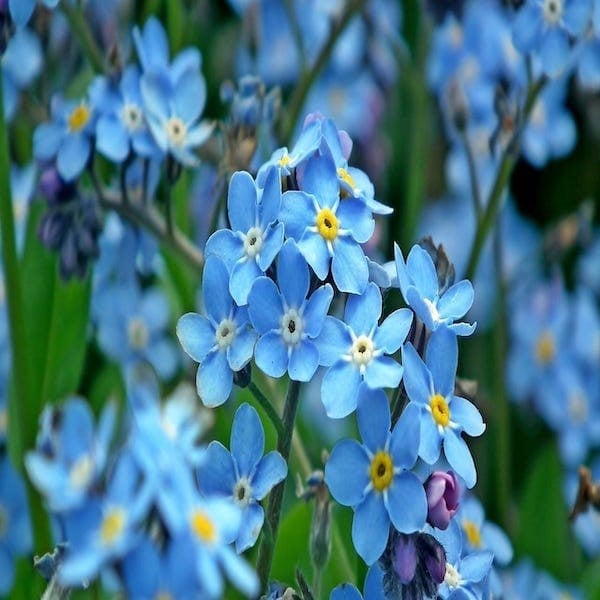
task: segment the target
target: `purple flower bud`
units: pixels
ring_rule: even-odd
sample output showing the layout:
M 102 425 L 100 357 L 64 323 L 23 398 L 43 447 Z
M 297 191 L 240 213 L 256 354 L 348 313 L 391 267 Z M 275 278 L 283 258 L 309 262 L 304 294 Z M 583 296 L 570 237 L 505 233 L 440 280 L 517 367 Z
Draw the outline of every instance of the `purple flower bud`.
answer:
M 417 556 L 415 544 L 415 537 L 407 535 L 400 535 L 394 548 L 392 559 L 392 566 L 399 579 L 402 584 L 409 584 L 414 578 L 417 565 Z
M 438 471 L 434 471 L 426 481 L 424 485 L 427 498 L 428 508 L 427 520 L 429 524 L 440 529 L 445 530 L 458 508 L 460 496 L 460 489 L 455 474 L 451 471 L 446 472 Z
M 428 534 L 423 534 L 418 537 L 417 542 L 419 555 L 432 581 L 440 585 L 444 580 L 446 569 L 446 555 L 443 547 L 434 537 Z

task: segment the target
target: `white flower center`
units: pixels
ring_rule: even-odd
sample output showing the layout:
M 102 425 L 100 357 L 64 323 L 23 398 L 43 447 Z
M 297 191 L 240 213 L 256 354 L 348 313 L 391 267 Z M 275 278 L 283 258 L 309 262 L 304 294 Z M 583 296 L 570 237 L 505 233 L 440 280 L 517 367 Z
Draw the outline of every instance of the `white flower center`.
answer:
M 177 117 L 172 117 L 166 122 L 165 127 L 168 139 L 173 146 L 182 146 L 184 143 L 187 136 L 187 127 L 181 119 Z
M 303 323 L 301 315 L 299 314 L 297 310 L 292 308 L 285 312 L 281 320 L 282 336 L 285 343 L 291 346 L 295 345 L 301 341 L 303 330 Z
M 424 301 L 429 310 L 430 314 L 432 318 L 433 322 L 437 322 L 441 320 L 440 315 L 437 308 L 437 302 L 433 302 L 426 298 L 423 298 Z
M 126 102 L 122 108 L 120 116 L 123 123 L 126 128 L 130 133 L 134 133 L 140 130 L 143 124 L 143 114 L 141 109 L 137 104 Z
M 563 14 L 563 0 L 543 0 L 543 16 L 546 23 L 550 25 L 554 25 L 560 21 L 561 21 Z
M 365 335 L 361 335 L 353 342 L 350 353 L 352 361 L 354 364 L 363 369 L 371 362 L 374 356 L 375 346 L 371 338 Z
M 149 331 L 144 321 L 139 317 L 133 317 L 129 322 L 127 332 L 130 345 L 137 350 L 142 350 L 147 347 L 149 340 Z
M 92 476 L 94 464 L 92 460 L 88 454 L 84 454 L 74 463 L 70 470 L 69 479 L 72 486 L 77 489 L 85 489 L 88 485 Z
M 263 243 L 263 230 L 259 227 L 251 227 L 248 231 L 244 239 L 244 251 L 248 258 L 254 258 L 260 251 L 262 247 Z
M 445 574 L 444 581 L 450 589 L 459 587 L 462 582 L 462 578 L 454 566 L 446 562 L 446 570 Z
M 217 344 L 221 350 L 227 349 L 233 342 L 236 336 L 236 323 L 231 319 L 225 317 L 219 324 L 216 330 L 215 336 Z
M 252 495 L 252 489 L 249 480 L 246 478 L 240 478 L 235 484 L 233 490 L 233 496 L 234 500 L 237 504 L 243 508 L 248 505 L 251 499 Z

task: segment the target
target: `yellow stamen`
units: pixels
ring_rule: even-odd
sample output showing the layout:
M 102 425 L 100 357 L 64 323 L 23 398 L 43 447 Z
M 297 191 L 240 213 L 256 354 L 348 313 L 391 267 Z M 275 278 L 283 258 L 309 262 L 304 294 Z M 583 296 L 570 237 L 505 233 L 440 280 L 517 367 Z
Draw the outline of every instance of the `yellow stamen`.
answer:
M 279 166 L 283 167 L 287 167 L 292 161 L 291 157 L 286 153 L 280 158 L 278 162 Z
M 446 427 L 450 420 L 450 409 L 444 397 L 439 394 L 435 394 L 430 397 L 429 405 L 431 409 L 432 416 L 437 425 L 441 425 L 442 427 Z
M 216 529 L 213 523 L 205 513 L 198 509 L 192 513 L 190 521 L 192 531 L 202 542 L 211 543 L 216 540 Z
M 113 508 L 106 513 L 100 527 L 100 538 L 103 545 L 108 546 L 114 544 L 121 534 L 124 528 L 125 522 L 125 511 L 121 508 Z
M 335 214 L 328 208 L 323 208 L 318 212 L 316 219 L 316 223 L 318 231 L 325 240 L 330 241 L 335 240 L 338 234 L 339 226 L 339 222 Z
M 482 545 L 482 541 L 480 531 L 476 524 L 473 522 L 466 519 L 462 521 L 462 526 L 465 533 L 468 541 L 471 546 L 475 548 L 480 548 Z
M 345 168 L 337 168 L 337 174 L 339 178 L 345 183 L 353 190 L 356 188 L 356 184 L 353 178 Z
M 548 364 L 554 357 L 556 353 L 556 348 L 553 334 L 549 331 L 544 331 L 538 339 L 535 350 L 537 361 L 542 365 Z
M 75 108 L 73 110 L 69 116 L 68 121 L 69 130 L 72 132 L 77 132 L 84 128 L 90 119 L 90 110 L 86 104 L 82 103 Z
M 375 454 L 372 460 L 370 467 L 370 475 L 373 486 L 376 490 L 380 492 L 388 488 L 391 484 L 393 477 L 393 464 L 391 456 L 386 451 L 380 451 Z

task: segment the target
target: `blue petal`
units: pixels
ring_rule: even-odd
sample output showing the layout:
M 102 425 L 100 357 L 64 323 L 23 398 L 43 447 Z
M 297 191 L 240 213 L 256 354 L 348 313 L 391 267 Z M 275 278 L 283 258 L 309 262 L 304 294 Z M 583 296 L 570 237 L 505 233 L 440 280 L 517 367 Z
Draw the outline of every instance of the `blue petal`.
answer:
M 229 292 L 229 275 L 226 267 L 223 261 L 214 255 L 212 255 L 206 258 L 203 275 L 203 286 L 202 290 L 204 307 L 209 317 L 217 324 L 225 318 L 229 317 L 233 304 Z
M 372 217 L 371 212 L 362 201 L 350 198 L 341 202 L 336 214 L 339 220 L 340 228 L 348 229 L 352 238 L 359 243 L 364 243 L 368 241 L 373 234 L 375 226 L 375 222 Z
M 395 242 L 394 247 L 395 264 L 397 273 L 398 283 L 400 289 L 403 297 L 406 302 L 406 292 L 408 287 L 412 285 L 412 281 L 407 269 L 402 252 L 399 246 Z
M 325 481 L 332 495 L 337 502 L 345 506 L 356 506 L 363 500 L 366 489 L 369 483 L 369 461 L 364 449 L 355 439 L 343 439 L 334 446 L 325 466 Z
M 197 125 L 188 130 L 185 140 L 186 146 L 190 148 L 194 148 L 205 143 L 215 129 L 215 123 L 204 120 Z
M 439 457 L 441 448 L 441 438 L 436 424 L 431 414 L 427 411 L 422 410 L 419 417 L 420 427 L 420 434 L 419 455 L 426 463 L 431 464 L 435 463 Z M 450 432 L 447 437 L 453 437 L 453 434 Z
M 418 454 L 420 439 L 420 428 L 417 424 L 419 420 L 419 415 L 420 411 L 416 404 L 409 402 L 403 411 L 392 432 L 390 446 L 390 452 L 393 458 L 394 465 L 405 469 L 409 469 L 413 467 L 416 461 Z
M 491 568 L 494 557 L 494 553 L 487 551 L 483 551 L 468 555 L 462 559 L 460 567 L 460 573 L 462 578 L 468 581 L 477 583 L 487 576 Z
M 35 0 L 9 0 L 10 15 L 17 26 L 22 27 L 27 23 L 33 12 L 35 5 Z M 11 585 L 7 590 L 10 590 Z
M 273 330 L 278 330 L 281 325 L 280 321 L 283 314 L 283 307 L 279 291 L 272 279 L 265 277 L 260 277 L 254 284 L 248 296 L 248 311 L 250 320 L 253 326 L 256 330 L 261 335 Z
M 213 233 L 206 242 L 205 251 L 206 258 L 212 255 L 216 255 L 223 260 L 230 270 L 237 260 L 243 256 L 243 242 L 238 235 L 234 234 L 230 229 L 222 229 Z
M 461 317 L 472 307 L 474 296 L 474 291 L 471 282 L 467 280 L 461 280 L 449 288 L 440 298 L 437 304 L 437 308 L 439 313 L 442 318 L 449 318 L 453 320 Z
M 304 340 L 292 348 L 291 354 L 289 360 L 289 366 L 288 370 L 290 379 L 297 381 L 307 382 L 311 380 L 319 364 L 319 352 L 315 344 L 308 340 Z
M 103 116 L 98 121 L 96 127 L 96 146 L 97 150 L 109 159 L 115 162 L 122 162 L 128 156 L 130 148 L 129 136 L 123 125 L 117 119 Z
M 369 566 L 381 557 L 387 543 L 389 532 L 390 520 L 381 494 L 372 492 L 368 494 L 363 502 L 356 508 L 352 528 L 352 538 L 356 549 L 358 553 Z
M 368 569 L 364 586 L 364 595 L 366 600 L 386 600 L 383 591 L 383 573 L 377 562 Z
M 432 314 L 430 301 L 426 302 L 424 298 L 416 287 L 412 286 L 409 286 L 406 291 L 405 299 L 408 305 L 413 309 L 416 314 L 424 323 L 428 330 L 432 331 L 438 327 L 439 322 L 436 318 L 435 322 Z
M 341 359 L 342 355 L 348 352 L 352 345 L 352 339 L 349 329 L 345 323 L 334 317 L 327 316 L 324 321 L 322 331 L 315 341 L 320 353 L 319 364 L 325 366 L 330 366 Z
M 394 527 L 401 533 L 412 533 L 423 528 L 427 515 L 427 501 L 423 485 L 413 473 L 406 471 L 394 476 L 392 484 L 384 497 L 385 504 Z
M 245 325 L 237 334 L 232 344 L 227 351 L 227 357 L 229 365 L 233 371 L 238 371 L 244 367 L 249 362 L 252 357 L 257 337 L 256 332 Z
M 592 8 L 590 0 L 581 0 L 578 2 L 571 2 L 566 4 L 563 16 L 563 21 L 566 28 L 573 37 L 580 36 L 588 25 L 592 16 Z M 596 5 L 596 13 L 598 9 Z
M 345 583 L 340 585 L 333 589 L 330 596 L 330 600 L 362 600 L 362 596 L 358 590 L 353 584 Z
M 438 279 L 434 264 L 428 252 L 420 246 L 416 245 L 411 249 L 407 259 L 407 268 L 414 285 L 421 296 L 431 299 L 435 296 L 438 290 Z
M 232 230 L 236 231 L 240 231 L 245 234 L 249 229 L 257 225 L 257 194 L 255 184 L 250 174 L 244 171 L 240 171 L 233 174 L 230 181 L 228 196 L 228 215 Z
M 253 497 L 260 501 L 267 495 L 274 486 L 286 478 L 288 470 L 287 465 L 282 456 L 276 451 L 272 451 L 261 458 L 252 477 L 251 482 Z
M 359 371 L 351 363 L 341 361 L 334 364 L 325 375 L 322 381 L 321 392 L 321 398 L 327 414 L 331 418 L 341 418 L 346 416 L 356 409 L 358 400 L 358 392 L 361 381 L 361 377 Z
M 301 187 L 308 193 L 314 195 L 318 200 L 320 206 L 331 208 L 339 198 L 339 187 L 335 165 L 329 156 L 325 155 L 311 157 L 308 161 L 303 175 Z
M 367 286 L 369 275 L 369 271 L 367 261 L 362 249 L 359 245 L 350 238 L 345 236 L 339 236 L 335 242 L 332 263 L 332 274 L 335 282 L 340 291 L 355 294 L 362 294 Z
M 542 28 L 542 16 L 540 13 L 541 7 L 534 2 L 527 2 L 517 13 L 513 25 L 512 38 L 516 49 L 523 53 L 527 53 L 533 50 L 537 43 L 541 34 Z
M 512 545 L 507 535 L 501 528 L 494 524 L 489 522 L 486 522 L 482 524 L 481 533 L 483 539 L 486 545 L 494 554 L 494 561 L 498 564 L 504 566 L 508 564 L 513 559 L 513 550 Z
M 479 436 L 485 431 L 486 427 L 478 410 L 473 404 L 464 398 L 455 396 L 452 400 L 450 404 L 451 420 L 455 422 L 470 436 Z
M 240 554 L 254 545 L 262 528 L 264 520 L 264 510 L 260 504 L 250 503 L 243 512 L 243 516 L 239 534 L 235 541 L 236 552 Z
M 196 547 L 196 575 L 203 592 L 207 594 L 208 598 L 213 599 L 221 598 L 223 594 L 224 585 L 222 576 L 215 557 L 204 546 L 200 545 Z
M 204 100 L 206 96 L 206 84 L 204 79 L 198 71 L 194 69 L 188 69 L 182 75 L 175 87 L 174 93 L 171 101 L 173 105 L 175 114 L 182 119 L 186 125 L 193 122 L 199 117 L 204 104 Z
M 471 488 L 475 485 L 477 477 L 474 463 L 470 452 L 465 442 L 459 433 L 447 432 L 444 438 L 444 452 L 449 464 L 464 481 L 467 487 Z
M 65 137 L 57 155 L 57 169 L 62 178 L 68 181 L 75 179 L 84 169 L 90 155 L 91 147 L 90 140 L 82 134 L 72 134 Z
M 227 362 L 226 353 L 221 351 L 215 351 L 208 354 L 203 363 L 199 366 L 196 379 L 197 390 L 201 400 L 205 406 L 213 408 L 222 404 L 228 399 L 231 392 L 233 379 L 232 372 Z
M 567 64 L 569 56 L 569 44 L 566 32 L 557 26 L 549 28 L 543 35 L 542 42 L 540 49 L 540 55 L 543 72 L 550 77 L 556 77 L 561 73 Z
M 404 369 L 403 380 L 409 399 L 417 404 L 424 405 L 428 404 L 432 393 L 432 385 L 431 374 L 416 351 L 411 343 L 406 343 L 402 349 L 402 360 Z
M 382 304 L 381 294 L 378 287 L 373 283 L 369 283 L 361 296 L 353 295 L 349 296 L 345 307 L 344 320 L 357 336 L 363 334 L 370 335 L 377 326 L 378 320 L 381 314 Z
M 308 267 L 304 258 L 293 240 L 287 240 L 281 249 L 277 261 L 277 277 L 280 290 L 284 300 L 288 307 L 298 309 L 304 302 L 308 293 L 310 280 Z
M 266 374 L 272 377 L 281 377 L 286 371 L 288 367 L 288 348 L 282 339 L 280 334 L 275 332 L 268 332 L 261 337 L 258 341 L 255 348 L 255 360 L 258 367 Z
M 324 280 L 327 276 L 329 272 L 330 258 L 329 251 L 326 242 L 320 234 L 306 231 L 298 242 L 298 246 L 305 259 L 312 268 L 315 273 L 320 280 Z
M 387 443 L 391 425 L 390 409 L 387 397 L 382 390 L 371 390 L 366 385 L 361 385 L 359 391 L 357 413 L 359 431 L 365 446 L 372 452 L 375 453 L 385 448 Z
M 253 285 L 263 274 L 261 270 L 254 259 L 246 259 L 237 262 L 232 268 L 229 283 L 229 292 L 236 303 L 240 306 L 246 305 L 248 301 L 248 297 Z
M 281 179 L 276 168 L 271 168 L 268 173 L 264 186 L 259 207 L 260 219 L 260 224 L 264 229 L 271 223 L 275 222 L 279 218 L 279 214 L 281 210 Z
M 148 116 L 152 116 L 158 123 L 163 119 L 167 119 L 170 114 L 169 104 L 166 90 L 169 86 L 167 85 L 163 74 L 155 72 L 144 74 L 140 80 L 140 89 L 146 111 L 148 112 Z
M 198 469 L 198 480 L 201 492 L 206 495 L 221 495 L 231 497 L 237 479 L 233 460 L 231 455 L 227 449 L 218 441 L 212 441 L 206 449 L 203 462 Z
M 256 598 L 260 590 L 260 586 L 258 578 L 254 570 L 243 560 L 239 557 L 227 546 L 222 546 L 220 550 L 221 563 L 228 578 L 233 585 L 245 595 L 250 598 Z M 217 596 L 221 597 L 222 593 Z
M 284 225 L 280 223 L 269 225 L 263 234 L 263 245 L 260 252 L 257 256 L 257 262 L 259 267 L 263 272 L 267 270 L 277 255 L 283 245 L 284 235 Z
M 386 387 L 387 388 L 396 388 L 399 384 L 402 377 L 403 367 L 390 357 L 385 356 L 381 356 L 372 360 L 370 364 L 366 367 L 364 374 L 364 381 L 370 388 L 374 389 Z
M 402 308 L 395 311 L 389 315 L 377 329 L 373 338 L 377 348 L 383 349 L 385 353 L 392 354 L 396 352 L 405 340 L 411 327 L 413 316 L 412 310 Z
M 249 477 L 253 472 L 264 452 L 264 431 L 259 416 L 255 409 L 245 402 L 238 409 L 235 414 L 232 427 L 230 448 L 233 457 L 237 463 L 239 476 L 244 477 Z
M 310 338 L 316 338 L 321 332 L 325 322 L 326 316 L 333 298 L 333 289 L 329 283 L 316 289 L 310 297 L 303 312 L 304 324 L 304 330 Z
M 431 334 L 427 347 L 426 354 L 426 360 L 433 382 L 433 388 L 436 393 L 446 397 L 453 393 L 455 384 L 455 377 L 458 359 L 458 348 L 456 335 L 451 331 L 441 326 Z
M 282 195 L 281 206 L 281 211 L 279 217 L 280 221 L 284 223 L 285 229 L 285 237 L 290 237 L 298 241 L 301 239 L 307 227 L 314 225 L 316 216 L 314 203 L 315 199 L 304 192 L 296 191 L 287 191 Z

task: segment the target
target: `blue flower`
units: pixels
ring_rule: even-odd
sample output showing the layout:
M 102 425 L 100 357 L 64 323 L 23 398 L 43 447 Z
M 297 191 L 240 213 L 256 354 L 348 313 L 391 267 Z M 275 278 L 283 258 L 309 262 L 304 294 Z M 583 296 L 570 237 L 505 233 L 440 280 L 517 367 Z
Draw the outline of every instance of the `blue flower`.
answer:
M 383 573 L 377 562 L 368 569 L 364 584 L 364 600 L 385 600 L 383 588 Z M 332 592 L 330 596 L 330 600 L 363 600 L 363 596 L 353 584 L 343 584 L 336 587 Z
M 360 244 L 369 240 L 374 230 L 374 222 L 371 212 L 364 202 L 355 198 L 340 200 L 340 190 L 335 166 L 331 158 L 326 155 L 312 158 L 307 162 L 301 182 L 301 191 L 288 191 L 283 194 L 280 220 L 284 223 L 286 237 L 294 239 L 305 258 L 319 279 L 324 280 L 327 276 L 331 267 L 334 282 L 340 291 L 362 294 L 367 286 L 369 274 L 367 262 Z
M 257 366 L 268 375 L 280 378 L 287 370 L 291 379 L 299 381 L 310 381 L 319 364 L 319 352 L 315 339 L 321 332 L 333 295 L 333 288 L 328 284 L 318 287 L 307 300 L 310 283 L 309 269 L 293 240 L 288 240 L 281 249 L 277 262 L 277 278 L 279 289 L 272 279 L 264 276 L 256 280 L 248 297 L 248 310 L 251 322 L 260 336 L 255 349 L 255 358 Z
M 372 389 L 387 387 L 394 388 L 398 386 L 402 377 L 402 366 L 389 356 L 398 350 L 408 334 L 412 321 L 412 313 L 407 309 L 400 309 L 393 312 L 378 326 L 378 320 L 381 314 L 382 304 L 381 293 L 375 283 L 369 283 L 362 296 L 350 295 L 347 301 L 343 322 L 333 317 L 327 317 L 318 344 L 320 355 L 320 364 L 331 367 L 322 380 L 321 397 L 327 413 L 332 418 L 342 418 L 356 409 L 360 386 L 363 381 Z
M 470 489 L 476 483 L 476 474 L 474 462 L 467 446 L 461 435 L 462 431 L 472 436 L 480 436 L 486 428 L 476 407 L 466 399 L 454 395 L 455 378 L 458 356 L 457 338 L 452 332 L 444 328 L 440 328 L 431 334 L 427 347 L 425 363 L 411 344 L 407 343 L 403 348 L 404 384 L 410 401 L 419 408 L 420 436 L 419 455 L 427 464 L 434 464 L 438 459 L 443 444 L 445 456 L 453 470 L 464 479 Z
M 86 499 L 90 490 L 98 481 L 105 467 L 109 446 L 115 423 L 115 406 L 109 403 L 104 410 L 95 431 L 92 412 L 87 402 L 81 397 L 71 397 L 61 408 L 47 407 L 41 417 L 42 429 L 39 434 L 36 451 L 26 453 L 25 462 L 28 474 L 33 483 L 44 496 L 51 510 L 56 511 L 70 510 L 79 507 Z
M 283 225 L 277 222 L 281 204 L 281 195 L 280 180 L 275 169 L 272 169 L 266 179 L 264 189 L 260 189 L 247 172 L 235 172 L 231 179 L 228 194 L 228 215 L 231 229 L 223 229 L 214 233 L 207 242 L 205 251 L 206 255 L 216 254 L 224 261 L 230 273 L 229 292 L 238 305 L 245 305 L 251 288 L 255 280 L 263 274 L 271 264 L 282 246 L 284 230 Z
M 56 167 L 60 176 L 67 181 L 71 181 L 78 177 L 86 166 L 91 156 L 96 115 L 95 107 L 88 100 L 74 101 L 65 101 L 58 97 L 54 97 L 51 104 L 52 122 L 39 125 L 35 130 L 33 138 L 35 159 L 42 161 L 51 161 L 56 159 Z
M 233 382 L 233 373 L 242 369 L 251 359 L 257 334 L 251 329 L 246 308 L 236 306 L 229 292 L 229 277 L 224 263 L 217 256 L 208 256 L 204 267 L 202 293 L 207 317 L 194 313 L 187 313 L 180 318 L 177 324 L 177 335 L 184 351 L 199 364 L 196 383 L 199 396 L 205 406 L 214 407 L 224 403 L 230 395 Z
M 242 553 L 255 544 L 264 522 L 264 511 L 260 503 L 275 485 L 285 479 L 287 472 L 287 466 L 281 455 L 276 450 L 264 455 L 264 431 L 256 410 L 247 404 L 242 404 L 235 414 L 232 427 L 230 444 L 231 454 L 220 442 L 214 441 L 208 446 L 205 459 L 198 470 L 198 478 L 201 491 L 208 496 L 221 495 L 229 498 L 240 507 L 242 513 L 240 529 L 235 539 L 237 552 Z
M 14 583 L 14 565 L 15 559 L 30 553 L 33 545 L 33 540 L 25 484 L 19 474 L 12 466 L 6 454 L 0 457 L 0 595 L 8 595 Z
M 333 496 L 340 504 L 353 507 L 355 513 L 352 530 L 352 538 L 357 552 L 370 566 L 382 555 L 388 540 L 390 522 L 399 532 L 412 533 L 424 526 L 427 513 L 427 503 L 423 485 L 415 475 L 408 471 L 416 462 L 418 442 L 418 431 L 415 427 L 416 409 L 408 405 L 390 434 L 390 412 L 386 395 L 380 390 L 373 391 L 362 385 L 357 412 L 359 429 L 363 440 L 363 445 L 352 439 L 341 440 L 334 448 L 325 466 L 325 480 Z
M 35 191 L 37 171 L 34 165 L 32 164 L 20 168 L 12 164 L 10 174 L 11 190 L 13 207 L 16 243 L 17 247 L 21 252 L 25 239 L 25 234 L 30 202 Z
M 440 290 L 435 266 L 431 257 L 427 251 L 418 244 L 411 249 L 406 262 L 399 247 L 395 244 L 395 259 L 399 286 L 405 300 L 431 332 L 442 326 L 451 330 L 456 335 L 470 335 L 475 330 L 476 324 L 454 323 L 454 320 L 464 316 L 473 303 L 474 293 L 472 284 L 467 280 L 462 280 L 452 285 L 448 289 Z
M 8 5 L 12 18 L 18 26 L 23 26 L 27 23 L 31 16 L 35 7 L 36 1 L 34 0 L 8 0 Z M 55 8 L 58 4 L 60 0 L 42 0 L 43 4 L 47 7 L 51 9 Z
M 540 58 L 541 68 L 544 74 L 550 77 L 554 77 L 560 74 L 567 65 L 571 52 L 570 38 L 581 36 L 588 22 L 591 11 L 591 0 L 527 0 L 517 13 L 513 26 L 513 41 L 517 49 L 523 53 L 531 53 Z

